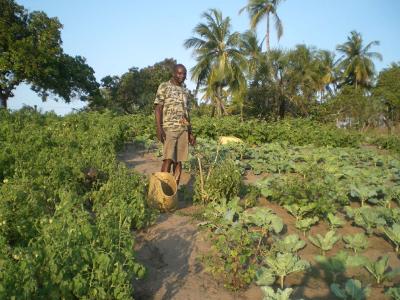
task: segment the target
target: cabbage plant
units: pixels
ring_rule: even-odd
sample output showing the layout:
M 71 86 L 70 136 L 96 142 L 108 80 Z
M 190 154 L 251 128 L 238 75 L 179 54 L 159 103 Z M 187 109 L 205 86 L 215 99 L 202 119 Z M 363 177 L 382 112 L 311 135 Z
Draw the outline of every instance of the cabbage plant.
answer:
M 352 249 L 356 254 L 361 251 L 365 250 L 369 245 L 368 239 L 364 233 L 357 233 L 359 234 L 349 235 L 343 236 L 343 240 L 345 243 L 345 247 L 349 249 Z
M 322 255 L 325 255 L 326 251 L 328 251 L 332 249 L 334 245 L 341 238 L 338 234 L 337 236 L 335 231 L 331 230 L 324 235 L 326 236 L 320 236 L 322 235 L 318 234 L 314 237 L 315 236 L 310 236 L 308 237 L 311 242 L 321 250 Z
M 335 296 L 341 299 L 350 300 L 366 300 L 369 295 L 371 290 L 369 286 L 363 287 L 360 281 L 353 279 L 348 279 L 345 284 L 344 287 L 340 286 L 339 284 L 333 283 L 330 287 Z

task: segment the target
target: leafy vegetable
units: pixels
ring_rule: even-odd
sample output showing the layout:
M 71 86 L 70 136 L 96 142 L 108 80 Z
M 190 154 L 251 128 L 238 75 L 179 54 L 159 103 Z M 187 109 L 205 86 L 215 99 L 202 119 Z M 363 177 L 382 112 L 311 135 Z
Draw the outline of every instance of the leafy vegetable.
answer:
M 383 227 L 383 230 L 386 236 L 392 241 L 395 246 L 396 253 L 400 252 L 399 251 L 400 241 L 400 224 L 396 223 L 391 226 L 393 227 Z
M 373 233 L 374 228 L 386 225 L 386 221 L 382 214 L 378 209 L 369 207 L 363 207 L 354 209 L 346 205 L 345 210 L 348 217 L 354 219 L 355 224 L 364 228 L 369 236 Z
M 356 253 L 364 250 L 369 247 L 369 243 L 364 233 L 358 233 L 358 234 L 342 236 L 345 243 L 345 247 L 353 250 L 355 254 Z
M 312 203 L 305 205 L 301 205 L 294 203 L 295 204 L 288 205 L 284 205 L 284 208 L 297 219 L 295 220 L 297 221 L 303 218 L 306 214 L 310 212 L 314 209 L 316 205 L 313 203 Z
M 264 297 L 263 300 L 290 300 L 290 295 L 292 294 L 293 290 L 294 289 L 288 288 L 282 290 L 278 288 L 276 292 L 275 293 L 274 289 L 268 286 L 262 286 L 261 289 L 263 293 Z
M 371 261 L 367 259 L 365 264 L 364 267 L 373 275 L 376 280 L 377 284 L 379 284 L 383 282 L 383 281 L 387 279 L 391 279 L 399 274 L 400 274 L 400 269 L 396 269 L 389 271 L 388 269 L 389 265 L 388 264 L 389 257 L 386 255 L 376 260 L 378 261 Z
M 396 300 L 400 300 L 400 287 L 398 286 L 396 287 L 392 287 L 387 290 L 385 294 L 386 295 L 390 297 L 392 299 Z
M 321 266 L 325 272 L 326 272 L 332 276 L 332 282 L 336 282 L 338 276 L 346 271 L 346 268 L 348 264 L 347 261 L 349 257 L 350 256 L 346 253 L 348 252 L 341 251 L 336 254 L 336 255 L 331 257 L 321 256 L 320 255 L 316 256 L 315 257 L 315 261 L 319 263 L 319 266 Z
M 270 256 L 265 259 L 265 262 L 270 269 L 263 269 L 263 272 L 267 272 L 279 277 L 280 283 L 281 288 L 283 288 L 284 282 L 284 278 L 289 274 L 295 272 L 299 272 L 308 269 L 310 266 L 309 262 L 305 260 L 301 260 L 297 255 L 290 253 L 277 253 L 277 256 Z M 265 276 L 267 275 L 262 275 Z
M 302 231 L 304 236 L 305 236 L 305 233 L 310 230 L 311 226 L 315 224 L 319 221 L 318 217 L 315 217 L 311 218 L 307 218 L 300 220 L 297 221 L 295 225 L 296 227 L 297 228 Z
M 308 237 L 311 242 L 316 246 L 321 249 L 322 256 L 323 255 L 325 255 L 326 251 L 331 250 L 333 246 L 340 238 L 340 236 L 336 236 L 336 232 L 332 230 L 328 232 L 327 232 L 325 236 L 324 237 L 319 234 L 316 235 L 316 237 L 310 236 Z
M 305 247 L 306 245 L 305 241 L 301 240 L 297 234 L 286 235 L 283 239 L 275 239 L 275 240 L 272 246 L 273 251 L 277 252 L 286 253 L 290 252 L 291 253 L 296 253 L 301 249 Z
M 348 279 L 346 282 L 344 287 L 342 287 L 338 284 L 335 283 L 331 284 L 331 290 L 338 298 L 348 300 L 362 300 L 366 299 L 369 295 L 371 290 L 369 286 L 363 288 L 361 282 L 355 279 Z
M 330 225 L 331 230 L 334 230 L 335 228 L 342 227 L 344 224 L 345 223 L 344 220 L 339 217 L 338 217 L 331 213 L 328 213 L 327 217 Z

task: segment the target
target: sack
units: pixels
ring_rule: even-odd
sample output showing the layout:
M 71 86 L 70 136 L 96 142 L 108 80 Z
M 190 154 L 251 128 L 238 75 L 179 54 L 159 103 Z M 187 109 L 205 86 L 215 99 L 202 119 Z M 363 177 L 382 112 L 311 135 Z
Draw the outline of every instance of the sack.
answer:
M 230 143 L 243 143 L 243 141 L 239 138 L 232 136 L 223 136 L 219 137 L 219 141 L 218 139 L 219 144 L 224 145 Z
M 160 210 L 160 211 L 165 212 L 173 210 L 177 207 L 177 186 L 176 181 L 173 175 L 167 172 L 156 172 L 151 175 L 149 183 L 148 201 L 149 205 Z

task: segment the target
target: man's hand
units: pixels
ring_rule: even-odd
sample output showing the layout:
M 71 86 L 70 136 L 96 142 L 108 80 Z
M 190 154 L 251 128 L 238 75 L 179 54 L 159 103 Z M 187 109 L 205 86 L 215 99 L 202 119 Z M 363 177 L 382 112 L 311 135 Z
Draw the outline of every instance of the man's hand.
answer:
M 164 143 L 166 139 L 166 135 L 165 132 L 162 127 L 158 127 L 157 130 L 157 136 L 158 140 L 162 143 Z
M 189 132 L 191 133 L 188 133 L 188 136 L 190 145 L 195 146 L 196 142 L 195 135 L 194 137 L 193 133 Z

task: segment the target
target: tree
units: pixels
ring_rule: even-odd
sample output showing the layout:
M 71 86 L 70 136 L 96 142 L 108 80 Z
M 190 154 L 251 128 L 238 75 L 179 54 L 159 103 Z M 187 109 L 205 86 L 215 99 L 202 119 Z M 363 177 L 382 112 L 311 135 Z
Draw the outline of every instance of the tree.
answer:
M 14 89 L 23 82 L 31 85 L 32 89 L 40 95 L 44 101 L 48 97 L 49 93 L 56 94 L 67 102 L 70 102 L 72 98 L 79 96 L 82 100 L 86 100 L 88 95 L 94 95 L 98 90 L 98 85 L 95 79 L 93 69 L 86 64 L 85 59 L 79 56 L 73 57 L 63 53 L 60 29 L 63 27 L 57 18 L 50 18 L 43 12 L 37 12 L 28 13 L 23 6 L 18 5 L 12 0 L 0 0 L 0 105 L 6 108 L 8 99 L 13 96 Z
M 129 114 L 139 112 L 149 114 L 153 111 L 153 104 L 158 86 L 163 82 L 171 78 L 171 74 L 173 67 L 176 63 L 175 59 L 170 58 L 157 63 L 152 66 L 149 66 L 142 69 L 135 67 L 130 68 L 127 72 L 120 76 L 106 76 L 101 81 L 101 99 L 95 98 L 91 99 L 89 106 L 94 110 L 106 108 Z
M 248 4 L 239 11 L 240 13 L 247 9 L 248 15 L 249 13 L 251 29 L 255 29 L 264 17 L 267 19 L 267 25 L 265 38 L 266 42 L 266 50 L 270 52 L 270 14 L 274 17 L 278 40 L 282 37 L 283 33 L 283 25 L 277 13 L 277 8 L 282 1 L 283 0 L 249 0 Z
M 400 121 L 400 64 L 393 63 L 390 67 L 383 70 L 379 73 L 376 85 L 372 92 L 373 96 L 377 98 L 379 102 L 383 104 L 385 108 L 384 113 L 385 117 L 384 120 L 387 127 L 390 132 L 392 125 L 392 123 L 396 121 Z
M 354 85 L 356 89 L 359 86 L 366 88 L 371 86 L 373 77 L 375 73 L 375 67 L 372 59 L 377 59 L 382 60 L 381 54 L 377 52 L 369 52 L 370 48 L 375 45 L 379 45 L 379 41 L 373 41 L 365 46 L 363 44 L 363 40 L 361 34 L 355 31 L 352 31 L 346 42 L 337 46 L 336 50 L 343 54 L 340 59 L 339 63 L 339 67 L 341 70 L 344 84 Z
M 226 114 L 225 101 L 233 92 L 246 89 L 246 81 L 244 73 L 246 69 L 247 65 L 245 57 L 240 50 L 240 41 L 241 35 L 237 32 L 231 33 L 231 25 L 229 17 L 223 18 L 222 13 L 215 9 L 211 9 L 201 15 L 207 22 L 198 24 L 194 29 L 194 33 L 199 36 L 191 37 L 184 42 L 185 48 L 194 48 L 194 53 L 196 57 L 197 63 L 191 70 L 193 80 L 197 82 L 196 92 L 201 85 L 205 86 L 204 93 L 204 97 L 211 100 L 218 115 Z
M 249 30 L 242 34 L 241 39 L 240 50 L 247 59 L 248 67 L 247 69 L 248 73 L 248 78 L 251 80 L 256 72 L 261 60 L 263 59 L 262 50 L 261 44 L 260 44 L 255 31 L 253 30 Z
M 320 96 L 319 98 L 321 102 L 326 101 L 327 95 L 332 96 L 337 91 L 338 87 L 338 74 L 337 63 L 335 59 L 335 53 L 330 51 L 324 50 L 319 50 L 316 54 L 316 58 L 318 66 L 319 79 L 317 84 L 320 92 Z

